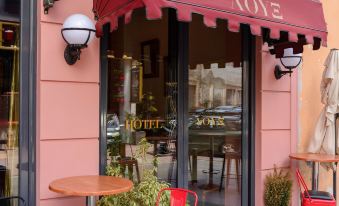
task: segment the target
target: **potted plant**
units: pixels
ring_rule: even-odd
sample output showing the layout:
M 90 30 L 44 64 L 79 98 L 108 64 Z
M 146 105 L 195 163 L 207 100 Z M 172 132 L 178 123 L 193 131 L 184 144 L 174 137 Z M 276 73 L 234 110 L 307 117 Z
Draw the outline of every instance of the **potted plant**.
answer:
M 158 166 L 157 157 L 154 157 L 153 162 L 153 168 L 149 169 L 145 169 L 142 166 L 143 174 L 140 183 L 136 183 L 133 189 L 129 192 L 124 193 L 117 195 L 107 196 L 100 199 L 97 204 L 99 206 L 117 206 L 115 205 L 124 206 L 144 206 L 155 205 L 156 200 L 158 193 L 161 189 L 169 187 L 168 183 L 161 181 L 159 181 L 156 175 Z M 144 162 L 146 161 L 146 153 L 150 146 L 146 139 L 147 138 L 142 138 L 140 142 L 138 143 L 138 147 L 136 151 L 135 158 L 137 158 Z M 122 177 L 121 171 L 122 171 L 118 163 L 113 161 L 106 169 L 106 174 L 111 176 Z M 169 205 L 169 195 L 164 195 L 161 200 L 162 203 Z
M 276 167 L 275 166 L 273 173 L 270 174 L 266 176 L 265 182 L 264 197 L 264 202 L 265 206 L 289 206 L 291 197 L 292 181 L 289 172 L 285 172 L 282 170 L 278 171 Z

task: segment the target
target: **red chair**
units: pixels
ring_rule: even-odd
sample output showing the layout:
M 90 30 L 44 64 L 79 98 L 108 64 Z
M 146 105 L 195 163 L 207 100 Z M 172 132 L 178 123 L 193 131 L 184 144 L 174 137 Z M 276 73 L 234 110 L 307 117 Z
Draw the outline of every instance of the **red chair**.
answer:
M 301 175 L 300 171 L 297 168 L 297 171 L 296 171 L 298 183 L 301 191 L 302 202 L 302 206 L 336 206 L 336 202 L 332 194 L 328 193 L 329 192 L 320 191 L 308 190 L 308 188 L 304 180 Z M 302 187 L 305 190 L 303 191 L 302 192 Z
M 159 191 L 157 198 L 156 205 L 157 206 L 161 205 L 160 204 L 160 199 L 162 195 L 165 191 L 170 191 L 170 206 L 184 206 L 186 205 L 187 197 L 188 194 L 192 195 L 195 199 L 194 202 L 195 200 L 194 206 L 197 206 L 198 204 L 198 197 L 196 193 L 192 191 L 184 189 L 178 188 L 166 188 Z

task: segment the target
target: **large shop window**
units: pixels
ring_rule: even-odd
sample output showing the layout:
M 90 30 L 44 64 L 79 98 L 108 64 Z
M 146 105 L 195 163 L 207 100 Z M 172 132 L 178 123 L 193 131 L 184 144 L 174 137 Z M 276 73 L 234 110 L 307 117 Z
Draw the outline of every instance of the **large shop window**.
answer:
M 150 21 L 146 19 L 144 9 L 139 9 L 133 12 L 132 21 L 128 24 L 119 23 L 119 28 L 109 35 L 107 102 L 107 153 L 108 165 L 112 166 L 111 173 L 117 167 L 120 173 L 138 183 L 144 174 L 156 167 L 155 173 L 158 180 L 167 182 L 175 188 L 182 180 L 178 177 L 184 177 L 184 184 L 199 195 L 199 205 L 229 205 L 236 206 L 241 205 L 242 129 L 243 93 L 242 32 L 237 33 L 227 32 L 226 21 L 220 21 L 217 28 L 208 28 L 204 25 L 202 15 L 193 15 L 192 23 L 186 24 L 188 37 L 187 48 L 182 47 L 182 51 L 188 52 L 185 68 L 180 71 L 173 56 L 179 53 L 169 42 L 176 38 L 177 32 L 169 30 L 174 28 L 171 23 L 176 22 L 170 10 L 164 10 L 164 17 L 160 20 Z M 179 135 L 178 122 L 184 122 L 185 131 L 183 135 Z M 186 73 L 187 81 L 178 82 L 179 76 Z M 180 94 L 186 94 L 180 97 L 186 99 L 184 105 L 179 105 Z M 187 115 L 178 114 L 179 106 L 183 107 Z M 187 168 L 182 168 L 178 165 L 183 161 L 187 162 Z M 179 157 L 180 147 L 185 149 L 184 153 Z M 187 91 L 179 91 L 178 88 L 187 88 Z M 185 116 L 189 119 L 180 120 Z
M 152 170 L 157 166 L 157 177 L 162 180 L 175 185 L 176 179 L 176 170 L 174 166 L 176 162 L 176 134 L 177 102 L 176 98 L 177 92 L 177 86 L 176 73 L 168 67 L 168 15 L 165 11 L 163 19 L 156 21 L 150 21 L 146 20 L 144 10 L 140 9 L 133 14 L 133 20 L 130 24 L 124 25 L 110 35 L 110 40 L 108 60 L 108 77 L 107 126 L 108 164 L 115 167 L 120 167 L 122 174 L 138 182 L 146 172 Z
M 19 196 L 19 112 L 20 104 L 19 106 L 20 70 L 19 48 L 20 42 L 20 24 L 15 22 L 19 17 L 20 1 L 0 1 L 0 197 L 7 196 Z
M 189 26 L 189 89 L 188 96 L 189 126 L 188 130 L 189 142 L 188 156 L 190 157 L 190 163 L 189 188 L 197 193 L 200 198 L 201 205 L 218 205 L 241 206 L 241 166 L 242 158 L 241 154 L 242 120 L 242 75 L 243 71 L 242 66 L 242 40 L 241 33 L 233 33 L 226 30 L 226 21 L 219 22 L 217 28 L 209 28 L 204 25 L 202 16 L 197 15 L 193 15 L 193 19 Z

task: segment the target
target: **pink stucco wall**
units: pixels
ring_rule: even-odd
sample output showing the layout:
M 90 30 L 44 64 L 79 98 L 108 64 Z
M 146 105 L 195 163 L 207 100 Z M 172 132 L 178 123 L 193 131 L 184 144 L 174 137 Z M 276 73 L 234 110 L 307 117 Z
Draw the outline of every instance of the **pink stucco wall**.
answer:
M 279 80 L 276 80 L 273 73 L 275 66 L 280 63 L 277 59 L 268 52 L 267 46 L 263 46 L 262 41 L 258 38 L 257 42 L 256 89 L 256 135 L 255 139 L 256 151 L 256 170 L 255 174 L 256 202 L 256 206 L 263 206 L 263 197 L 264 183 L 266 175 L 270 173 L 274 167 L 286 169 L 288 171 L 291 165 L 288 157 L 290 153 L 296 152 L 297 146 L 297 112 L 298 108 L 297 87 L 297 72 L 293 73 L 292 77 L 286 76 Z M 292 206 L 297 205 L 298 201 L 298 189 L 296 183 L 293 187 L 293 191 Z M 293 171 L 291 174 L 294 179 Z
M 300 91 L 300 131 L 298 148 L 299 152 L 306 152 L 309 145 L 309 142 L 313 135 L 314 129 L 319 116 L 324 106 L 321 102 L 321 98 L 320 85 L 324 68 L 324 63 L 327 56 L 332 48 L 339 48 L 339 26 L 338 21 L 339 5 L 339 1 L 334 1 L 322 0 L 323 7 L 328 30 L 328 47 L 323 47 L 317 51 L 313 51 L 311 47 L 307 46 L 305 49 L 303 56 L 303 68 L 300 72 L 300 82 L 301 86 Z M 326 168 L 320 167 L 319 188 L 321 190 L 332 192 L 333 185 L 332 172 L 325 169 Z M 310 187 L 311 184 L 311 172 L 310 168 L 301 163 L 302 172 Z M 339 178 L 337 178 L 337 186 L 339 183 Z M 337 199 L 339 198 L 339 194 L 337 192 Z
M 67 16 L 76 13 L 83 13 L 91 18 L 92 0 L 64 0 L 56 2 L 48 15 L 44 15 L 42 9 L 38 19 L 38 42 L 39 46 L 38 65 L 38 123 L 38 131 L 37 142 L 38 148 L 37 163 L 38 183 L 37 193 L 38 205 L 45 206 L 70 205 L 85 205 L 84 198 L 63 197 L 48 190 L 48 184 L 55 179 L 68 176 L 94 174 L 98 174 L 99 147 L 98 143 L 99 129 L 99 48 L 97 39 L 82 53 L 81 60 L 75 66 L 68 66 L 63 59 L 63 52 L 65 44 L 60 34 L 62 23 Z M 263 182 L 266 174 L 276 165 L 280 168 L 290 168 L 290 162 L 288 158 L 289 153 L 296 151 L 297 131 L 297 73 L 293 74 L 291 78 L 287 76 L 278 81 L 274 79 L 273 70 L 278 61 L 267 52 L 267 48 L 262 47 L 262 43 L 258 39 L 257 63 L 257 83 L 256 96 L 257 100 L 256 131 L 256 206 L 262 206 L 263 188 Z M 297 190 L 295 187 L 293 205 L 297 203 Z M 40 0 L 40 7 L 44 1 Z
M 48 15 L 43 14 L 42 4 L 44 0 L 40 0 L 39 5 L 40 11 L 38 19 L 38 69 L 37 86 L 38 90 L 37 105 L 37 129 L 38 133 L 37 140 L 38 151 L 37 158 L 38 166 L 37 171 L 38 175 L 37 194 L 37 202 L 39 206 L 76 205 L 85 205 L 85 198 L 65 197 L 49 191 L 48 187 L 49 183 L 55 179 L 69 176 L 98 174 L 99 158 L 99 144 L 98 140 L 99 134 L 99 42 L 97 38 L 90 44 L 88 48 L 83 50 L 80 60 L 73 66 L 68 66 L 64 60 L 63 56 L 65 44 L 60 33 L 64 20 L 71 14 L 80 13 L 84 14 L 92 18 L 92 0 L 65 0 L 56 2 L 54 7 L 50 10 Z

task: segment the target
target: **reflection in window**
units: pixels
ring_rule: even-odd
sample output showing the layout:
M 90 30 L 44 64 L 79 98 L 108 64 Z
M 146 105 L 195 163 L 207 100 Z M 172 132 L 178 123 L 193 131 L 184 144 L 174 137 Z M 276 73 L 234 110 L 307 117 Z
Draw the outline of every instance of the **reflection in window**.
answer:
M 156 176 L 160 181 L 164 181 L 174 185 L 176 184 L 176 147 L 177 89 L 176 72 L 168 66 L 168 27 L 167 12 L 164 12 L 164 18 L 156 21 L 150 21 L 146 19 L 144 10 L 138 10 L 133 13 L 133 21 L 128 25 L 121 24 L 118 30 L 114 32 L 110 35 L 108 78 L 107 125 L 108 165 L 114 165 L 115 168 L 121 168 L 120 174 L 134 181 L 137 186 L 140 181 L 147 170 L 152 169 L 154 165 L 154 159 L 156 159 L 158 168 Z M 141 153 L 140 148 L 143 148 Z
M 204 65 L 197 65 L 195 69 L 191 69 L 189 73 L 189 83 L 190 107 L 190 111 L 200 108 L 209 108 L 222 106 L 226 105 L 237 106 L 241 105 L 242 76 L 242 69 L 239 67 L 233 67 L 233 64 L 227 64 L 223 67 L 219 68 L 217 64 L 212 64 L 210 68 L 204 68 Z
M 0 196 L 11 196 L 18 195 L 18 179 L 19 171 L 18 173 L 19 137 L 19 84 L 19 44 L 20 28 L 19 24 L 8 22 L 0 21 L 0 97 Z
M 241 141 L 242 135 L 241 120 L 242 112 L 242 72 L 243 72 L 241 60 L 241 33 L 236 33 L 228 32 L 226 22 L 220 21 L 216 28 L 207 28 L 203 23 L 202 16 L 197 15 L 193 15 L 193 19 L 190 23 L 189 40 L 189 100 L 189 127 L 188 131 L 189 137 L 189 149 L 188 153 L 189 157 L 189 188 L 197 193 L 199 197 L 199 205 L 214 205 L 237 206 L 241 205 Z

